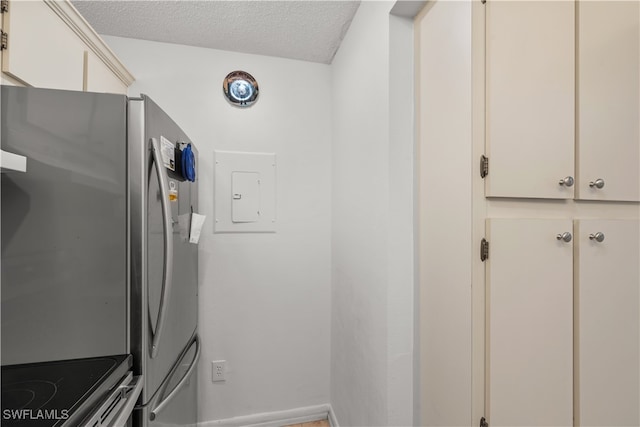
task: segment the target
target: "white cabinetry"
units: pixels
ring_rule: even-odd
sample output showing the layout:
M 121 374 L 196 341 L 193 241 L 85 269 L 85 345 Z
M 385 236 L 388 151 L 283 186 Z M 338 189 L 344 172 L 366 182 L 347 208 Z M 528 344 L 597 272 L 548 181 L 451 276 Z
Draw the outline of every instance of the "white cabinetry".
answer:
M 483 215 L 504 218 L 487 220 L 485 233 L 490 243 L 490 254 L 485 267 L 485 412 L 491 426 L 557 425 L 600 426 L 640 425 L 640 238 L 638 205 L 612 203 L 640 201 L 640 3 L 611 1 L 550 2 L 488 1 L 484 9 L 485 62 L 481 65 L 485 83 L 485 152 L 489 159 L 489 171 L 485 179 Z M 556 235 L 572 231 L 573 241 L 555 240 Z M 560 203 L 538 199 L 572 199 Z M 586 203 L 581 200 L 607 201 L 611 203 Z M 603 220 L 620 216 L 628 220 Z
M 83 43 L 70 28 L 62 24 L 59 18 L 47 4 L 41 1 L 11 1 L 5 19 L 4 30 L 8 35 L 8 47 L 3 52 L 2 71 L 17 80 L 29 86 L 75 90 L 83 90 L 83 58 L 85 47 Z
M 95 52 L 88 50 L 85 54 L 85 62 L 84 67 L 85 71 L 84 84 L 84 91 L 95 92 L 120 93 L 127 94 L 127 88 L 130 83 L 126 83 L 105 64 Z
M 490 171 L 486 179 L 485 196 L 502 197 L 628 201 L 640 201 L 640 14 L 638 1 L 503 1 L 489 0 L 486 5 L 486 154 L 489 159 Z
M 576 253 L 575 337 L 576 347 L 576 426 L 640 426 L 639 360 L 640 284 L 640 230 L 638 221 L 608 220 L 578 220 L 575 227 Z
M 591 200 L 640 201 L 640 124 L 639 120 L 640 70 L 640 3 L 636 1 L 581 1 L 578 5 L 578 89 L 577 106 L 578 110 L 577 143 L 577 198 Z M 589 185 L 599 179 L 605 184 L 602 188 Z
M 2 15 L 2 29 L 7 35 L 7 48 L 2 51 L 2 79 L 4 83 L 47 88 L 126 94 L 127 88 L 133 81 L 133 77 L 108 47 L 76 10 L 69 1 L 37 0 L 9 0 L 7 9 Z
M 640 222 L 635 220 L 575 220 L 574 224 L 569 219 L 488 219 L 486 233 L 490 241 L 490 254 L 486 267 L 487 364 L 486 368 L 487 412 L 492 426 L 514 426 L 539 425 L 572 426 L 575 413 L 576 426 L 636 426 L 640 424 L 640 268 Z
M 486 142 L 491 169 L 486 182 L 486 196 L 548 198 L 564 199 L 573 198 L 574 187 L 559 185 L 559 180 L 574 175 L 574 141 L 575 11 L 574 2 L 514 1 L 487 1 L 486 9 Z
M 483 416 L 490 426 L 558 425 L 599 426 L 640 425 L 640 47 L 640 1 L 509 1 L 489 0 L 473 2 L 471 12 L 456 9 L 455 2 L 428 3 L 416 20 L 420 94 L 418 100 L 418 153 L 440 153 L 455 148 L 462 162 L 450 161 L 434 168 L 431 157 L 423 157 L 418 166 L 421 178 L 419 193 L 419 230 L 460 230 L 472 219 L 472 231 L 467 239 L 456 239 L 460 254 L 454 267 L 450 254 L 433 250 L 432 234 L 421 235 L 430 247 L 420 246 L 420 293 L 430 297 L 421 301 L 420 312 L 430 311 L 420 327 L 440 335 L 421 334 L 421 361 L 427 361 L 429 372 L 464 372 L 471 365 L 471 375 L 458 381 L 460 396 L 471 389 L 471 405 L 441 393 L 439 405 L 422 411 L 420 425 L 444 425 L 437 421 L 463 414 L 472 414 L 466 425 L 478 425 Z M 456 357 L 430 357 L 441 341 L 461 342 L 471 335 L 468 346 L 458 345 Z M 454 300 L 456 307 L 469 307 L 473 321 L 467 326 L 460 320 L 458 329 L 436 327 L 464 317 L 451 315 Z M 472 201 L 469 209 L 461 205 L 450 215 L 427 215 L 432 211 L 452 211 L 446 195 L 454 188 L 456 198 Z M 450 385 L 434 375 L 421 378 L 421 388 L 435 394 Z M 471 296 L 458 290 L 468 285 L 460 276 L 461 270 L 472 275 Z M 434 138 L 433 123 L 447 135 L 458 134 L 454 144 L 446 138 Z M 482 238 L 489 240 L 489 258 L 483 261 L 480 252 Z M 441 88 L 461 86 L 472 83 L 470 91 L 446 92 Z M 473 174 L 467 185 L 447 177 L 465 177 L 471 167 Z M 488 174 L 483 178 L 480 156 L 488 156 Z M 422 70 L 451 70 L 430 79 Z M 555 238 L 565 232 L 574 234 L 569 243 Z M 452 25 L 444 12 L 457 14 L 457 25 Z M 470 137 L 450 131 L 470 128 Z M 574 178 L 573 186 L 559 184 L 566 177 Z M 588 184 L 603 179 L 602 189 Z M 438 30 L 427 42 L 422 36 Z M 598 231 L 606 237 L 601 243 L 597 238 Z M 457 354 L 468 353 L 470 362 Z M 438 318 L 431 313 L 436 306 Z
M 572 241 L 557 240 L 557 234 L 572 233 L 572 221 L 566 220 L 489 219 L 487 223 L 487 233 L 490 243 L 490 255 L 487 261 L 487 367 L 487 415 L 492 426 L 573 426 L 573 330 Z

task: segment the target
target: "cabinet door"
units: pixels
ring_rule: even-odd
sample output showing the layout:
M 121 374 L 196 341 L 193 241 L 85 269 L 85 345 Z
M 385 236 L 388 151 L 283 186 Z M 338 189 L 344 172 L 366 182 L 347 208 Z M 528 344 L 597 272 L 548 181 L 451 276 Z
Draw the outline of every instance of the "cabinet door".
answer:
M 5 30 L 8 34 L 8 48 L 2 52 L 2 71 L 26 85 L 37 87 L 76 90 L 82 91 L 83 87 L 83 65 L 85 45 L 76 35 L 44 1 L 12 0 L 9 5 L 9 11 L 3 15 Z
M 639 137 L 640 57 L 640 4 L 636 1 L 581 1 L 578 6 L 578 147 L 578 164 L 577 199 L 635 201 L 640 200 L 640 141 Z M 601 188 L 589 186 L 599 178 L 606 184 Z
M 638 263 L 640 259 L 640 229 L 638 221 L 590 220 L 576 221 L 576 378 L 576 426 L 640 426 L 639 403 L 640 399 L 639 386 L 639 323 L 640 275 Z M 601 232 L 605 238 L 601 243 L 589 237 Z
M 560 180 L 568 176 L 574 177 L 575 77 L 575 5 L 573 1 L 489 1 L 486 5 L 486 150 L 490 165 L 485 192 L 486 196 L 567 199 L 574 198 L 574 186 L 559 185 Z
M 573 426 L 573 264 L 572 243 L 557 239 L 558 234 L 572 231 L 572 220 L 488 219 L 487 234 L 490 244 L 490 252 L 486 267 L 487 319 L 486 411 L 490 426 Z

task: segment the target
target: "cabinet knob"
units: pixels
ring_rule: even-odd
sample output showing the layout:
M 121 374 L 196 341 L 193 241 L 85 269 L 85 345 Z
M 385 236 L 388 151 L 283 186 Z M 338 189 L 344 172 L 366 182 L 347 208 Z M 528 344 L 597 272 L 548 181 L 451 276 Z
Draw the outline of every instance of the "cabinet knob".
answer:
M 559 181 L 559 185 L 563 185 L 567 187 L 569 187 L 573 186 L 574 182 L 574 178 L 570 176 L 567 176 Z
M 594 181 L 591 181 L 588 185 L 592 188 L 602 189 L 604 187 L 605 183 L 603 179 L 599 178 Z
M 561 234 L 557 234 L 556 238 L 558 239 L 556 240 L 561 240 L 565 242 L 570 242 L 572 239 L 572 234 L 569 232 L 565 232 Z
M 597 242 L 603 242 L 605 238 L 605 235 L 601 232 L 597 232 L 593 234 L 588 235 L 590 240 L 594 240 Z

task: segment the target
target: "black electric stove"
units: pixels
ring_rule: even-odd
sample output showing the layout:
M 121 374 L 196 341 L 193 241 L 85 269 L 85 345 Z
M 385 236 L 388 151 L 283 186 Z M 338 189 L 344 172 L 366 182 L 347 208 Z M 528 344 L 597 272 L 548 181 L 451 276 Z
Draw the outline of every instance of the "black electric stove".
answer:
M 109 393 L 132 368 L 132 355 L 117 355 L 103 357 L 2 366 L 1 426 L 46 427 L 77 426 Z

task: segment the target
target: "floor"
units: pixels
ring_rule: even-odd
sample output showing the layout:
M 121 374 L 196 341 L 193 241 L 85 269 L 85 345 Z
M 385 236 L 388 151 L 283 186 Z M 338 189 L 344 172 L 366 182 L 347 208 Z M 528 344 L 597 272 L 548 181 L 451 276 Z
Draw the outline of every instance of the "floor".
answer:
M 329 420 L 320 420 L 318 421 L 308 422 L 300 424 L 296 424 L 287 426 L 284 427 L 331 427 L 328 421 Z

